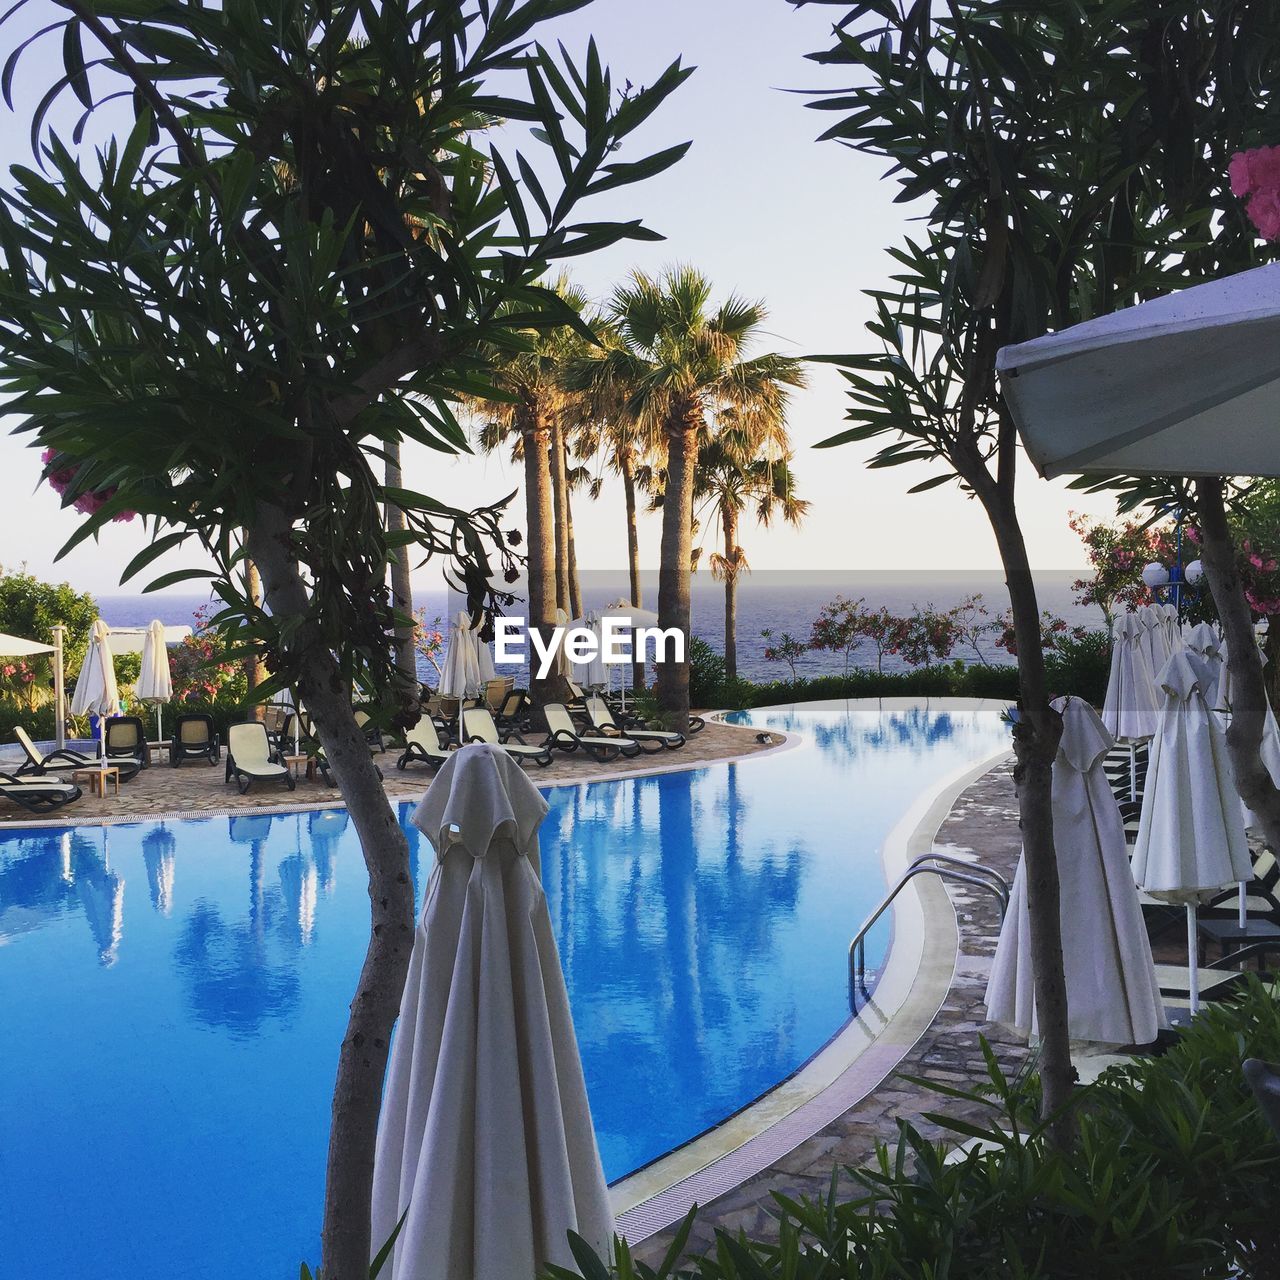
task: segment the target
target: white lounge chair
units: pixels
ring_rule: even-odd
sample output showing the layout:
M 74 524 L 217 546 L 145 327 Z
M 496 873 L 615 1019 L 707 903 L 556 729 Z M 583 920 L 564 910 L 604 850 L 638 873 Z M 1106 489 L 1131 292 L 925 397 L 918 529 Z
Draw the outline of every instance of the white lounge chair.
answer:
M 291 770 L 279 761 L 271 746 L 265 726 L 260 722 L 251 722 L 231 725 L 228 730 L 228 744 L 225 781 L 230 782 L 234 778 L 241 794 L 246 794 L 253 782 L 283 780 L 292 792 L 297 785 Z
M 551 763 L 551 751 L 547 744 L 539 746 L 526 743 L 518 734 L 511 732 L 501 735 L 487 707 L 467 707 L 462 712 L 462 738 L 464 742 L 483 742 L 502 747 L 521 763 L 531 761 L 543 768 Z
M 397 761 L 397 769 L 404 771 L 409 763 L 422 762 L 434 771 L 449 759 L 452 749 L 443 744 L 441 731 L 430 716 L 424 714 L 415 725 L 405 733 L 405 748 Z
M 632 738 L 621 736 L 579 732 L 564 704 L 548 703 L 541 708 L 550 734 L 546 744 L 567 751 L 574 751 L 580 747 L 600 761 L 610 760 L 620 756 L 632 757 L 639 754 L 642 749 L 639 743 Z
M 33 813 L 43 813 L 58 809 L 80 798 L 82 794 L 80 787 L 53 776 L 20 776 L 0 771 L 0 796 L 10 800 Z
M 591 695 L 586 700 L 586 712 L 594 728 L 602 735 L 608 737 L 625 737 L 640 743 L 645 750 L 677 749 L 686 743 L 685 735 L 675 731 L 656 730 L 645 728 L 624 728 L 618 725 L 608 704 L 599 695 Z

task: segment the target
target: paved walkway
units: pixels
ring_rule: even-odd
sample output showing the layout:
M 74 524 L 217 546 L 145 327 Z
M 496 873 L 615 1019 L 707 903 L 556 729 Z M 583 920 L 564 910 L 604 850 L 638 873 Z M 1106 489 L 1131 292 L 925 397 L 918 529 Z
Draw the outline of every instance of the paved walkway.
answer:
M 86 785 L 82 799 L 42 820 L 10 802 L 0 801 L 0 823 L 65 822 L 168 814 L 213 812 L 242 808 L 311 806 L 340 803 L 341 793 L 319 781 L 300 780 L 292 794 L 280 783 L 257 783 L 242 797 L 234 784 L 224 782 L 224 766 L 189 760 L 175 770 L 162 758 L 120 788 L 118 797 L 109 789 L 104 800 L 90 793 Z M 540 785 L 623 777 L 645 772 L 693 766 L 770 749 L 756 741 L 757 729 L 710 721 L 678 751 L 663 751 L 601 765 L 579 753 L 556 752 L 551 766 L 529 769 L 529 776 Z M 389 796 L 406 799 L 421 797 L 432 775 L 425 766 L 411 764 L 403 774 L 394 766 L 398 753 L 390 750 L 375 757 L 385 775 L 384 784 Z M 70 779 L 69 770 L 59 770 L 59 776 Z
M 716 1227 L 755 1238 L 772 1238 L 776 1231 L 774 1194 L 814 1198 L 827 1193 L 833 1168 L 866 1164 L 872 1157 L 876 1141 L 895 1142 L 899 1117 L 909 1119 L 928 1140 L 950 1137 L 923 1113 L 940 1112 L 962 1116 L 983 1111 L 892 1078 L 830 1125 L 758 1175 L 703 1207 L 689 1242 L 689 1253 L 696 1255 L 712 1248 Z M 917 1076 L 962 1088 L 988 1078 L 978 1036 L 986 1036 L 1006 1073 L 1016 1072 L 1026 1061 L 1029 1051 L 1010 1032 L 986 1022 L 983 998 L 999 928 L 998 908 L 988 895 L 971 894 L 962 886 L 947 886 L 960 924 L 960 953 L 953 985 L 934 1022 L 898 1067 L 898 1075 Z M 1011 768 L 1004 765 L 981 777 L 960 796 L 940 830 L 935 848 L 965 850 L 1011 879 L 1021 846 Z M 669 1243 L 673 1228 L 650 1237 L 634 1250 L 638 1258 L 656 1265 Z

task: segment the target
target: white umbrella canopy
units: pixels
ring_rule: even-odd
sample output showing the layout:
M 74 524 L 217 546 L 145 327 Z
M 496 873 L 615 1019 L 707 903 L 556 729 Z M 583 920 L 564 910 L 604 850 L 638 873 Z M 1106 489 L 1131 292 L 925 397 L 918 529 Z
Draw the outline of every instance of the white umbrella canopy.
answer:
M 0 633 L 0 657 L 27 657 L 54 653 L 54 646 L 43 644 L 6 634 Z
M 1195 909 L 1199 899 L 1252 876 L 1252 864 L 1246 839 L 1243 807 L 1234 784 L 1222 725 L 1204 696 L 1213 676 L 1202 657 L 1185 650 L 1173 656 L 1158 678 L 1165 695 L 1159 727 L 1152 746 L 1132 869 L 1136 883 L 1154 897 L 1187 905 L 1192 1012 L 1198 1008 Z
M 573 1268 L 566 1232 L 574 1230 L 600 1252 L 610 1243 L 613 1226 L 561 969 L 539 873 L 537 833 L 548 805 L 508 753 L 484 743 L 458 749 L 433 781 L 412 819 L 436 849 L 436 862 L 427 885 L 390 1062 L 379 1126 L 374 1173 L 373 1246 L 376 1252 L 405 1219 L 384 1275 L 391 1280 L 530 1280 L 550 1264 Z
M 1275 444 L 1275 425 L 1280 419 L 1280 368 L 1258 354 L 1280 348 L 1280 264 L 1272 264 L 1177 292 L 1000 351 L 997 360 L 1003 391 L 1035 467 L 1045 477 L 1087 472 L 1142 474 L 1280 476 L 1280 453 Z M 1224 431 L 1230 439 L 1230 458 L 1224 458 Z
M 99 618 L 92 624 L 88 649 L 78 676 L 72 699 L 71 710 L 73 715 L 97 714 L 102 718 L 118 713 L 119 697 L 109 639 L 109 627 Z M 103 762 L 105 767 L 105 733 L 102 738 Z
M 1132 612 L 1121 615 L 1115 626 L 1110 670 L 1102 716 L 1106 730 L 1118 741 L 1140 742 L 1154 736 L 1159 720 L 1159 699 L 1154 679 L 1141 638 L 1143 629 L 1136 615 Z
M 1183 638 L 1184 648 L 1203 658 L 1210 675 L 1210 682 L 1205 696 L 1211 708 L 1218 709 L 1222 706 L 1220 699 L 1220 690 L 1224 668 L 1222 641 L 1215 628 L 1209 622 L 1201 621 L 1187 629 Z
M 481 683 L 475 640 L 470 628 L 470 619 L 465 612 L 460 611 L 450 622 L 449 635 L 444 661 L 442 665 L 438 690 L 442 696 L 457 698 L 475 696 Z
M 1063 734 L 1053 768 L 1052 804 L 1054 836 L 1059 869 L 1070 1035 L 1076 1039 L 1119 1045 L 1149 1044 L 1167 1024 L 1139 899 L 1130 872 L 1123 822 L 1101 762 L 1115 742 L 1094 709 L 1078 697 L 1065 697 L 1051 704 L 1063 715 Z M 989 1017 L 1033 1036 L 1037 1031 L 1031 953 L 1031 932 L 1024 862 L 1020 859 L 985 998 Z
M 152 621 L 147 628 L 142 652 L 139 678 L 136 685 L 138 700 L 156 705 L 157 723 L 157 738 L 163 738 L 162 719 L 162 706 L 172 698 L 172 680 L 164 624 L 157 619 Z
M 1183 648 L 1184 644 L 1179 615 L 1179 611 L 1176 605 L 1167 603 L 1162 605 L 1155 606 L 1159 618 L 1165 644 L 1165 648 L 1169 656 Z

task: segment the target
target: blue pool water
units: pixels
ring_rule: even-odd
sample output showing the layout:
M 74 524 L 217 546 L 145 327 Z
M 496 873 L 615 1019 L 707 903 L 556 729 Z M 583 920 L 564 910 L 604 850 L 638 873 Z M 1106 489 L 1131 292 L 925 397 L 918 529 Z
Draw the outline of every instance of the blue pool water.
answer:
M 0 1279 L 86 1276 L 99 1280 L 237 1280 L 296 1276 L 299 1259 L 316 1259 L 330 1088 L 347 1005 L 366 940 L 367 900 L 360 852 L 344 811 L 0 832 Z M 1004 748 L 1008 735 L 992 709 L 827 702 L 741 713 L 737 721 L 803 734 L 803 746 L 770 758 L 633 780 L 552 788 L 542 835 L 543 870 L 608 1177 L 619 1178 L 718 1122 L 794 1071 L 848 1019 L 845 953 L 852 932 L 883 893 L 880 845 L 917 795 L 942 777 Z M 430 847 L 410 830 L 418 886 L 430 870 Z M 874 963 L 888 939 L 883 931 L 868 950 Z

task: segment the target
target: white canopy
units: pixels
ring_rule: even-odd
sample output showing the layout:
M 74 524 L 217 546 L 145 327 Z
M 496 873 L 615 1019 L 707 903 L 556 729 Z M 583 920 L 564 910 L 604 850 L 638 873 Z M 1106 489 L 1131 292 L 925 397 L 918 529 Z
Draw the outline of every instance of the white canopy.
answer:
M 165 636 L 165 626 L 156 619 L 147 628 L 139 676 L 136 686 L 137 695 L 142 702 L 165 703 L 172 697 L 172 681 Z
M 73 715 L 97 714 L 101 716 L 110 716 L 118 713 L 119 699 L 107 624 L 99 617 L 92 625 L 88 648 L 73 693 L 71 709 Z
M 1150 1043 L 1166 1023 L 1149 942 L 1129 865 L 1122 819 L 1101 763 L 1114 741 L 1095 711 L 1080 698 L 1066 697 L 1051 704 L 1063 715 L 1063 734 L 1053 768 L 1052 804 L 1054 837 L 1061 885 L 1064 960 L 1070 1035 L 1076 1039 L 1122 1045 Z M 1031 1035 L 1037 1030 L 1031 955 L 1031 931 L 1024 862 L 1020 859 L 985 998 L 989 1017 Z
M 1125 613 L 1117 620 L 1114 632 L 1110 671 L 1102 717 L 1106 729 L 1117 740 L 1138 742 L 1154 736 L 1159 720 L 1159 701 L 1154 678 L 1141 641 L 1142 627 L 1135 613 Z
M 1188 917 L 1188 962 L 1191 973 L 1191 1005 L 1194 1013 L 1198 1002 L 1196 975 L 1197 953 L 1195 906 L 1200 899 L 1237 882 L 1251 879 L 1252 865 L 1245 833 L 1243 807 L 1234 784 L 1222 725 L 1205 698 L 1213 677 L 1203 658 L 1185 649 L 1174 655 L 1158 678 L 1164 693 L 1160 724 L 1152 746 L 1132 867 L 1136 883 L 1154 897 L 1187 904 Z
M 1215 628 L 1208 622 L 1202 621 L 1187 629 L 1184 636 L 1184 647 L 1204 659 L 1210 675 L 1210 682 L 1206 692 L 1206 698 L 1211 708 L 1221 709 L 1220 693 L 1224 666 L 1222 641 Z
M 0 657 L 16 657 L 20 658 L 54 653 L 54 646 L 42 644 L 6 634 L 0 633 Z
M 1161 607 L 1157 605 L 1145 605 L 1138 609 L 1136 615 L 1139 625 L 1138 641 L 1146 657 L 1148 666 L 1154 680 L 1164 668 L 1172 653 Z
M 1280 477 L 1280 450 L 1275 447 L 1280 398 L 1280 264 L 1271 264 L 1200 286 L 1189 288 L 1000 351 L 997 362 L 1002 388 L 1031 459 L 1041 474 L 1049 477 L 1082 472 L 1195 475 L 1243 474 Z M 1230 457 L 1223 458 L 1223 426 L 1230 428 Z
M 568 1003 L 544 893 L 537 874 L 537 830 L 548 808 L 537 789 L 505 751 L 483 743 L 456 750 L 433 781 L 412 819 L 437 851 L 402 1001 L 387 1077 L 376 1150 L 372 1222 L 375 1253 L 405 1218 L 383 1280 L 530 1280 L 550 1264 L 573 1269 L 566 1233 L 573 1229 L 601 1252 L 611 1241 L 613 1226 Z

